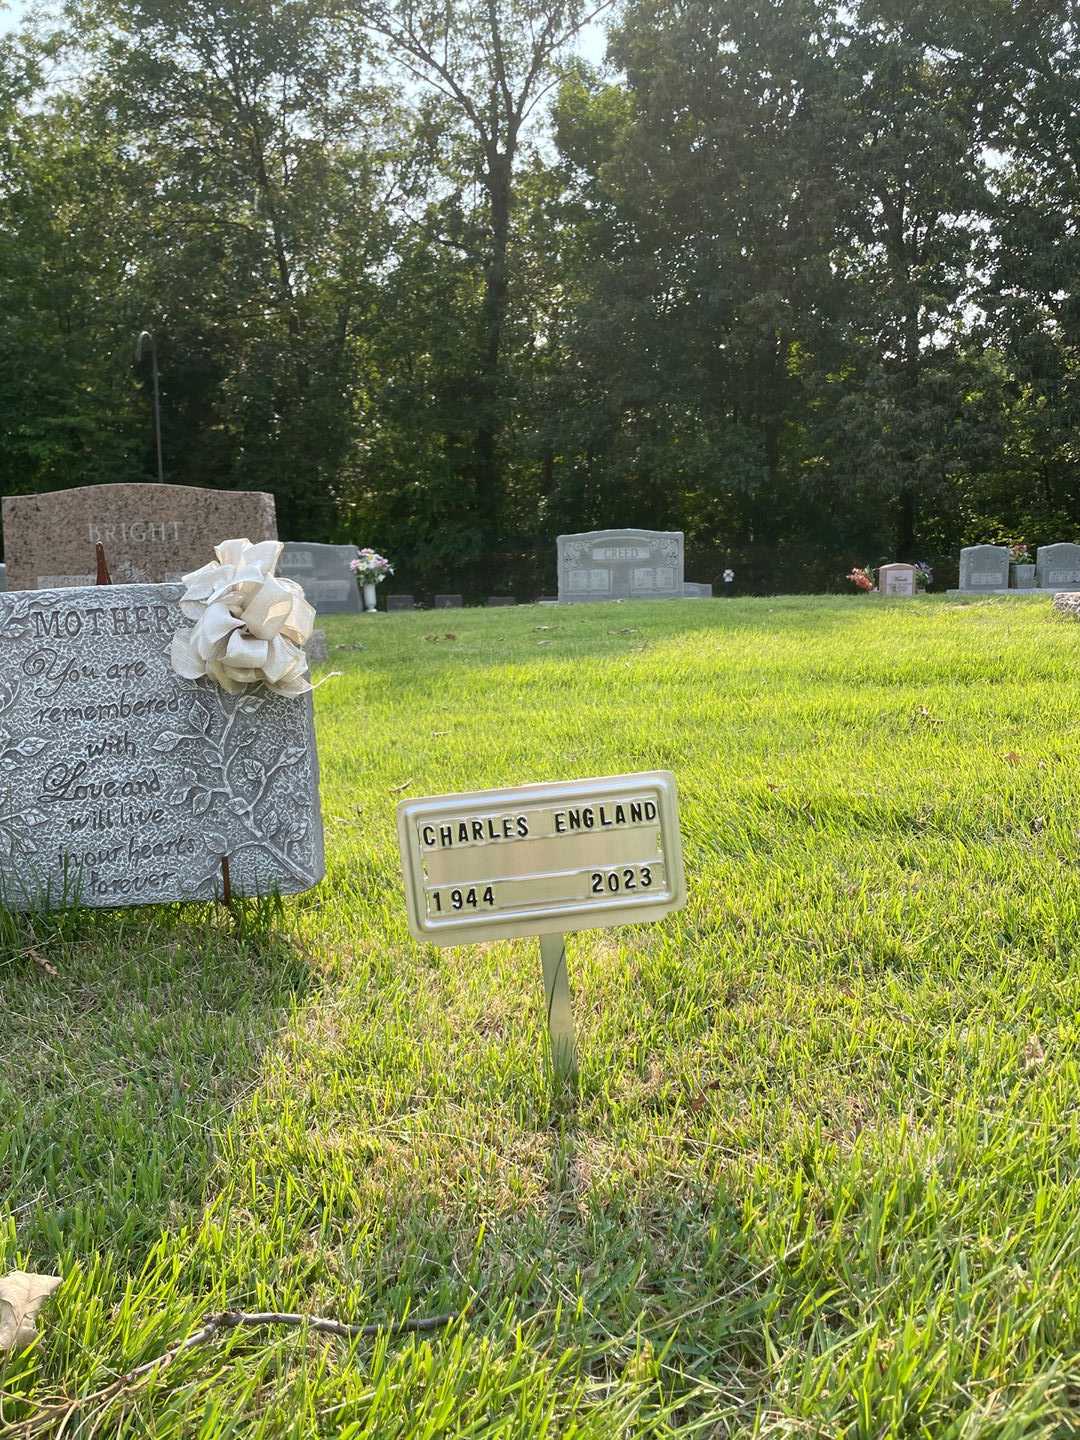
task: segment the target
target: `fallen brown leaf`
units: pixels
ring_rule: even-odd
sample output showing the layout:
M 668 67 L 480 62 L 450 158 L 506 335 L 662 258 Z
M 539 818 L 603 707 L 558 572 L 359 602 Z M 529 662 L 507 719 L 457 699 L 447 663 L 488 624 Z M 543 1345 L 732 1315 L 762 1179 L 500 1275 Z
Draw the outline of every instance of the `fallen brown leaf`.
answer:
M 723 1082 L 718 1078 L 710 1081 L 703 1085 L 697 1096 L 690 1102 L 689 1109 L 692 1114 L 698 1113 L 706 1106 L 708 1094 L 721 1088 Z
M 59 977 L 59 971 L 41 952 L 34 948 L 30 948 L 27 953 L 32 962 L 49 975 L 55 977 Z
M 61 1285 L 61 1277 L 44 1275 L 30 1272 L 13 1271 L 0 1278 L 0 1353 L 10 1353 L 26 1348 L 36 1335 L 35 1317 L 46 1299 Z
M 1045 1052 L 1037 1036 L 1032 1034 L 1024 1048 L 1023 1053 L 1025 1068 L 1029 1070 L 1037 1067 L 1042 1064 L 1045 1059 Z
M 413 782 L 411 777 L 397 786 L 390 787 L 389 793 L 393 794 L 400 793 L 409 787 Z
M 1017 752 L 1013 751 L 1009 751 L 1004 754 L 1003 759 L 1009 764 L 1014 767 L 1022 763 L 1022 756 Z

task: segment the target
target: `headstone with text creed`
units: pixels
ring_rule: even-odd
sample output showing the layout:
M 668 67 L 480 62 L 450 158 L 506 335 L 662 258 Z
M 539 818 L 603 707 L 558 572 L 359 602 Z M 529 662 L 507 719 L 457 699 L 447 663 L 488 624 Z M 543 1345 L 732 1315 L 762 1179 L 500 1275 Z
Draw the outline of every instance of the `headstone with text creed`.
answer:
M 303 587 L 307 599 L 320 614 L 346 614 L 361 613 L 363 608 L 360 590 L 350 564 L 359 554 L 356 546 L 301 542 L 286 542 L 275 572 L 280 576 L 295 581 Z
M 200 567 L 221 535 L 246 537 L 254 543 L 277 539 L 274 497 L 264 492 L 235 492 L 165 484 L 105 484 L 31 495 L 5 497 L 3 501 L 3 520 L 9 589 L 14 591 L 92 585 L 96 574 L 95 545 L 103 545 L 112 581 L 121 583 L 170 582 Z
M 179 612 L 180 585 L 116 585 L 99 587 L 4 593 L 0 604 L 0 902 L 17 910 L 75 903 L 95 908 L 212 899 L 221 893 L 222 858 L 229 858 L 232 891 L 237 894 L 297 893 L 318 883 L 323 873 L 323 842 L 311 695 L 288 699 L 259 686 L 234 697 L 206 680 L 184 681 L 170 668 L 169 645 L 173 632 L 191 623 Z
M 561 604 L 632 598 L 649 599 L 682 597 L 684 593 L 684 538 L 682 532 L 661 532 L 638 529 L 623 529 L 557 536 L 558 593 Z
M 1069 543 L 1057 543 L 1038 547 L 1036 558 L 1036 585 L 1041 589 L 1064 591 L 1074 591 L 1080 588 L 1080 545 Z
M 576 1066 L 564 937 L 571 930 L 657 920 L 686 903 L 675 777 L 669 772 L 659 771 L 401 801 L 398 807 L 398 834 L 404 873 L 409 927 L 415 939 L 439 945 L 457 945 L 539 935 L 553 1056 L 557 1070 Z
M 911 598 L 916 594 L 916 571 L 914 565 L 897 562 L 879 566 L 878 579 L 879 593 L 884 596 Z
M 959 587 L 962 592 L 984 592 L 1009 589 L 1009 575 L 1010 553 L 1008 546 L 978 545 L 962 548 L 960 554 Z

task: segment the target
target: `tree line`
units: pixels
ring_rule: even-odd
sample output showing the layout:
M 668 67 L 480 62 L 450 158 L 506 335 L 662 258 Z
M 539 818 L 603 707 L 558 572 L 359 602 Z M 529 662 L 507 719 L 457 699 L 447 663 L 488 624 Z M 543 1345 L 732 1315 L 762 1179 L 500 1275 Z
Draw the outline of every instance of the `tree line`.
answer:
M 1080 538 L 1080 0 L 501 0 L 89 0 L 0 44 L 0 492 L 7 494 L 155 476 L 148 371 L 134 364 L 135 335 L 148 328 L 159 344 L 165 478 L 176 483 L 272 490 L 285 538 L 356 540 L 392 555 L 417 587 L 522 573 L 560 532 L 628 524 L 684 530 L 701 579 L 708 555 L 798 556 L 808 584 L 841 584 L 845 564 L 953 554 L 965 542 Z M 605 64 L 585 63 L 579 37 L 600 23 L 608 32 Z

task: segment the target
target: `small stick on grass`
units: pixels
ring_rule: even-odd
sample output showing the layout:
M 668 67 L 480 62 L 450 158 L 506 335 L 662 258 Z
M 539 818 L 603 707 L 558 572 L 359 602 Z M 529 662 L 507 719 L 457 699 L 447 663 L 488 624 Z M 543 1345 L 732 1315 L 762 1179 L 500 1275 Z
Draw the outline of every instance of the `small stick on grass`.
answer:
M 243 1327 L 258 1328 L 273 1326 L 306 1327 L 313 1331 L 348 1339 L 371 1338 L 383 1332 L 390 1334 L 425 1333 L 444 1328 L 454 1322 L 462 1312 L 452 1312 L 424 1318 L 408 1319 L 399 1322 L 356 1324 L 300 1313 L 223 1311 L 210 1316 L 202 1327 L 156 1358 L 143 1363 L 97 1391 L 81 1397 L 67 1397 L 45 1406 L 12 1433 L 26 1437 L 35 1435 L 62 1417 L 61 1430 L 73 1413 L 90 1405 L 103 1406 L 133 1389 L 152 1374 L 166 1369 L 182 1354 L 209 1341 L 218 1333 Z

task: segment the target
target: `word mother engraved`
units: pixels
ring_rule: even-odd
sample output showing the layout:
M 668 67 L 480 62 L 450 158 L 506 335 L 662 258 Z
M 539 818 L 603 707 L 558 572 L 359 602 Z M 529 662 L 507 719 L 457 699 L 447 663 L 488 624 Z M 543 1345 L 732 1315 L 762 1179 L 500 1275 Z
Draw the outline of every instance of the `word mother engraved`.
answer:
M 317 883 L 323 875 L 323 845 L 311 696 L 281 697 L 262 688 L 232 697 L 208 682 L 182 680 L 169 666 L 172 633 L 191 624 L 178 610 L 182 586 L 146 584 L 0 593 L 0 902 L 16 910 L 76 903 L 97 907 L 210 899 L 221 892 L 221 858 L 229 857 L 231 885 L 237 894 L 297 893 Z

